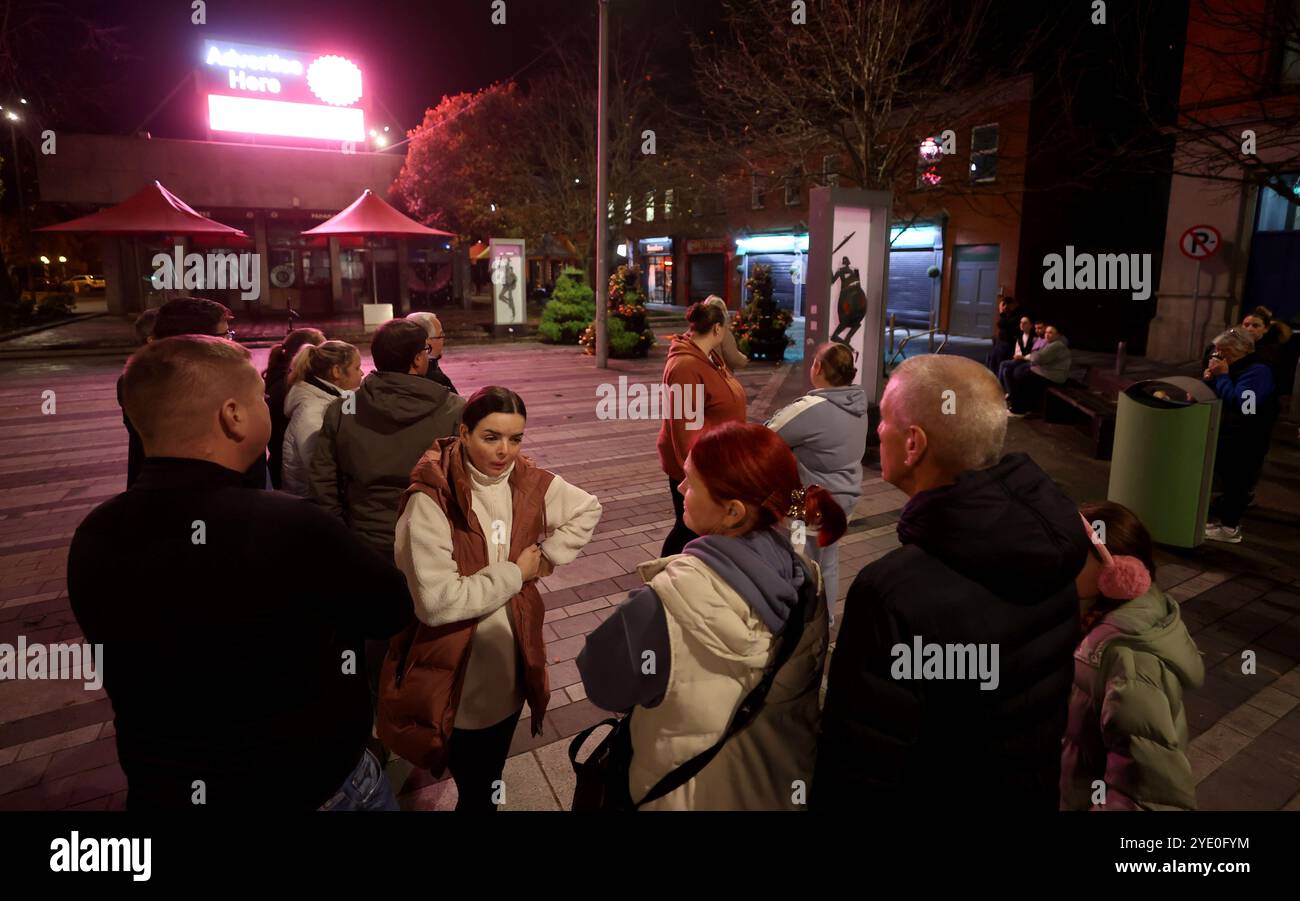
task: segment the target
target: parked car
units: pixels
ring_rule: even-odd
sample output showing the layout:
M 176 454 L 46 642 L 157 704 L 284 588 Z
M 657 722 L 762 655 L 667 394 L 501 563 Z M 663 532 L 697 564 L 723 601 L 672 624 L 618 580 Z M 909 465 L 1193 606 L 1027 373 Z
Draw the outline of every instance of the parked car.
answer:
M 64 286 L 76 293 L 80 293 L 84 290 L 100 290 L 104 289 L 106 284 L 103 276 L 98 275 L 82 274 L 73 277 L 64 282 Z

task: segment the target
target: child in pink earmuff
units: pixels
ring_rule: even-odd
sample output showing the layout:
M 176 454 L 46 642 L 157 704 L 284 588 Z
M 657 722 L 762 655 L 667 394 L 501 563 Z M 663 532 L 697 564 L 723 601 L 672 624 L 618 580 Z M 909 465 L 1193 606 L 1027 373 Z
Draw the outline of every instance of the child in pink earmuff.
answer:
M 1189 739 L 1183 696 L 1186 689 L 1200 687 L 1205 676 L 1201 655 L 1182 620 L 1178 602 L 1166 596 L 1155 583 L 1154 547 L 1150 535 L 1132 510 L 1107 502 L 1082 506 L 1080 526 L 1093 536 L 1093 550 L 1075 582 L 1081 605 L 1082 638 L 1074 656 L 1075 676 L 1070 700 L 1068 726 L 1062 743 L 1061 808 L 1068 810 L 1196 809 L 1195 784 L 1187 754 Z

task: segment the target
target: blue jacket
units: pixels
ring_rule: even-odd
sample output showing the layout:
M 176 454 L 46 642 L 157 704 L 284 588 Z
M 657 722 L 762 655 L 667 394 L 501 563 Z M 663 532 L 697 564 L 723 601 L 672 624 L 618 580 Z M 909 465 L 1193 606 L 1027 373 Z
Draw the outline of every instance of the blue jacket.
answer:
M 1223 415 L 1220 430 L 1221 437 L 1237 441 L 1247 440 L 1257 449 L 1265 453 L 1278 411 L 1278 405 L 1272 368 L 1253 353 L 1231 364 L 1228 373 L 1218 375 L 1208 383 L 1223 402 Z M 1247 391 L 1253 392 L 1253 407 L 1247 407 Z

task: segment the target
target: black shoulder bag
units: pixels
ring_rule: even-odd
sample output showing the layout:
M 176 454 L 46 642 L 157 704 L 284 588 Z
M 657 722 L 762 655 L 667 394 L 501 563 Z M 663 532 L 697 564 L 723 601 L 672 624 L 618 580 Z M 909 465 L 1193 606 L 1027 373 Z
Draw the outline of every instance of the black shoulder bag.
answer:
M 632 811 L 667 795 L 688 782 L 706 767 L 731 737 L 746 727 L 760 712 L 776 676 L 791 656 L 802 637 L 811 599 L 816 599 L 815 574 L 805 571 L 808 578 L 783 632 L 776 657 L 759 682 L 743 700 L 721 738 L 712 746 L 668 773 L 638 802 L 631 800 L 628 783 L 632 751 L 630 727 L 631 713 L 619 718 L 606 719 L 587 728 L 575 736 L 569 745 L 569 756 L 576 778 L 572 811 Z M 585 742 L 595 730 L 609 725 L 613 729 L 584 761 L 578 762 L 577 756 Z

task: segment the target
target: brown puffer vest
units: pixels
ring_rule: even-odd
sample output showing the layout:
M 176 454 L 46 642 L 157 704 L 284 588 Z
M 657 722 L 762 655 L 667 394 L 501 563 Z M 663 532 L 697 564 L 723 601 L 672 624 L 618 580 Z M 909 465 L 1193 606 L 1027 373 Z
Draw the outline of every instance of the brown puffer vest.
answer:
M 381 674 L 377 721 L 378 735 L 387 747 L 409 761 L 440 776 L 447 763 L 448 745 L 469 661 L 476 620 L 469 620 L 432 627 L 417 621 L 391 640 Z M 436 501 L 447 517 L 452 530 L 453 557 L 461 574 L 474 574 L 488 564 L 488 540 L 471 506 L 471 478 L 465 466 L 459 437 L 439 438 L 412 471 L 412 483 L 401 498 L 399 517 L 412 494 L 420 491 Z M 549 695 L 542 631 L 545 609 L 534 580 L 509 600 L 509 613 L 525 679 L 524 694 L 532 713 L 532 735 L 540 734 Z M 535 466 L 521 453 L 509 478 L 513 504 L 509 560 L 516 561 L 523 550 L 545 537 L 545 495 L 554 474 Z

